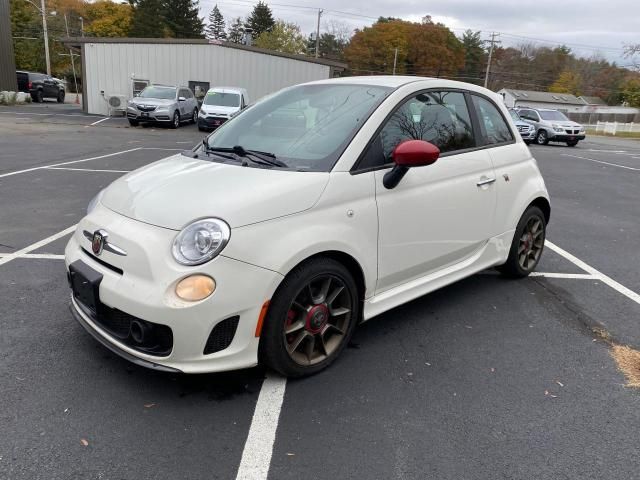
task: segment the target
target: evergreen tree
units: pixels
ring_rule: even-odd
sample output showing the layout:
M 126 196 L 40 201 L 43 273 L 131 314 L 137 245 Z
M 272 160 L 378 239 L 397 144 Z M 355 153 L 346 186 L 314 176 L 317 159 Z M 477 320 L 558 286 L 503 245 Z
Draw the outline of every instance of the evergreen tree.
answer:
M 275 24 L 271 9 L 266 3 L 259 1 L 254 8 L 250 16 L 248 17 L 247 22 L 252 31 L 252 38 L 257 39 L 263 32 L 267 32 L 271 30 Z
M 209 24 L 205 31 L 205 35 L 208 39 L 213 40 L 225 39 L 227 35 L 225 31 L 225 22 L 223 16 L 218 8 L 216 4 L 213 8 L 209 16 Z
M 162 38 L 170 35 L 166 28 L 164 12 L 164 5 L 163 0 L 138 0 L 132 3 L 134 10 L 129 34 L 131 37 L 146 38 Z
M 465 52 L 465 63 L 464 67 L 461 71 L 462 81 L 480 84 L 482 75 L 486 64 L 485 51 L 483 47 L 483 42 L 480 31 L 474 32 L 468 29 L 463 34 L 461 39 Z
M 235 43 L 241 43 L 243 39 L 244 24 L 241 18 L 237 17 L 231 25 L 230 25 L 227 37 L 228 41 Z
M 165 6 L 165 21 L 171 37 L 176 38 L 204 38 L 203 32 L 204 28 L 203 20 L 198 16 L 199 12 L 198 0 L 164 0 Z

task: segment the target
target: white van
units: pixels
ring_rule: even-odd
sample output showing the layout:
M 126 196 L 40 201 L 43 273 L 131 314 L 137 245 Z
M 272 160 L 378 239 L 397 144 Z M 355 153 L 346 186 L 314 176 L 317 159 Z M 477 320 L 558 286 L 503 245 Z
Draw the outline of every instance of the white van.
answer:
M 218 127 L 249 104 L 249 100 L 247 90 L 243 88 L 233 87 L 216 87 L 208 90 L 203 100 L 198 118 L 198 127 L 200 131 L 212 130 Z

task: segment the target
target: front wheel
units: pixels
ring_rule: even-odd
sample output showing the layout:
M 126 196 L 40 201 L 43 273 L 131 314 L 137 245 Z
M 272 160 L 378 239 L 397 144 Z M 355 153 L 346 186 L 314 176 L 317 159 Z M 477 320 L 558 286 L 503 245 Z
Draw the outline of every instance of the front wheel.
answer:
M 180 123 L 180 119 L 179 112 L 177 111 L 175 111 L 170 125 L 172 129 L 176 129 L 179 127 Z
M 355 280 L 351 274 L 340 262 L 327 258 L 316 258 L 296 267 L 283 281 L 270 303 L 260 342 L 259 351 L 261 361 L 284 375 L 292 377 L 300 377 L 316 373 L 327 367 L 337 358 L 348 343 L 359 319 L 360 311 L 360 298 Z
M 547 133 L 545 130 L 540 130 L 537 135 L 536 138 L 536 143 L 539 145 L 547 145 L 549 141 Z
M 506 263 L 498 267 L 499 271 L 505 275 L 514 278 L 518 278 L 528 276 L 536 267 L 540 259 L 544 246 L 546 231 L 546 221 L 543 213 L 537 206 L 530 206 L 523 214 L 516 228 Z
M 196 124 L 198 120 L 198 110 L 196 107 L 193 111 L 191 121 L 192 124 Z
M 578 143 L 578 141 L 576 140 L 572 141 L 568 141 L 567 144 L 568 147 L 575 147 Z
M 139 123 L 137 120 L 129 119 L 129 123 L 132 127 L 136 127 L 140 124 Z
M 64 103 L 65 96 L 65 92 L 60 90 L 57 96 L 57 103 Z

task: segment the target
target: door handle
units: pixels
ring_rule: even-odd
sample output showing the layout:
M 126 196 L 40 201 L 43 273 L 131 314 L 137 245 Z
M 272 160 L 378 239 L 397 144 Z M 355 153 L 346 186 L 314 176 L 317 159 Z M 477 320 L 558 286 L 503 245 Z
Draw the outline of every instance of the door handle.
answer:
M 488 178 L 484 177 L 486 178 L 479 180 L 476 185 L 479 187 L 482 186 L 491 184 L 495 182 L 496 180 L 496 178 Z

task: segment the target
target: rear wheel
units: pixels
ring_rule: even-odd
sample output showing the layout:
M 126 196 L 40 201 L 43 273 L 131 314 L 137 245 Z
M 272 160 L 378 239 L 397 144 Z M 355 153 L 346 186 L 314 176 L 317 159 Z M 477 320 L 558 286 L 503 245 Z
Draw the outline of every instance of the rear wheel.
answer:
M 287 376 L 300 377 L 316 373 L 330 365 L 339 355 L 349 342 L 359 318 L 360 310 L 360 302 L 357 287 L 352 275 L 341 263 L 328 258 L 317 258 L 300 265 L 289 274 L 278 289 L 270 304 L 261 338 L 259 351 L 261 360 L 275 370 Z
M 171 122 L 171 127 L 172 129 L 176 129 L 179 127 L 180 123 L 180 116 L 178 111 L 175 111 Z
M 540 130 L 537 134 L 536 139 L 536 143 L 540 145 L 547 145 L 549 141 L 547 133 L 545 130 Z
M 34 100 L 38 103 L 42 103 L 44 99 L 43 96 L 43 94 L 41 90 L 37 90 L 35 94 L 35 96 Z
M 505 275 L 511 277 L 516 278 L 528 276 L 536 267 L 540 259 L 544 246 L 546 231 L 546 221 L 543 213 L 537 206 L 530 206 L 524 213 L 521 218 L 515 231 L 508 258 L 505 264 L 501 265 L 498 270 Z

